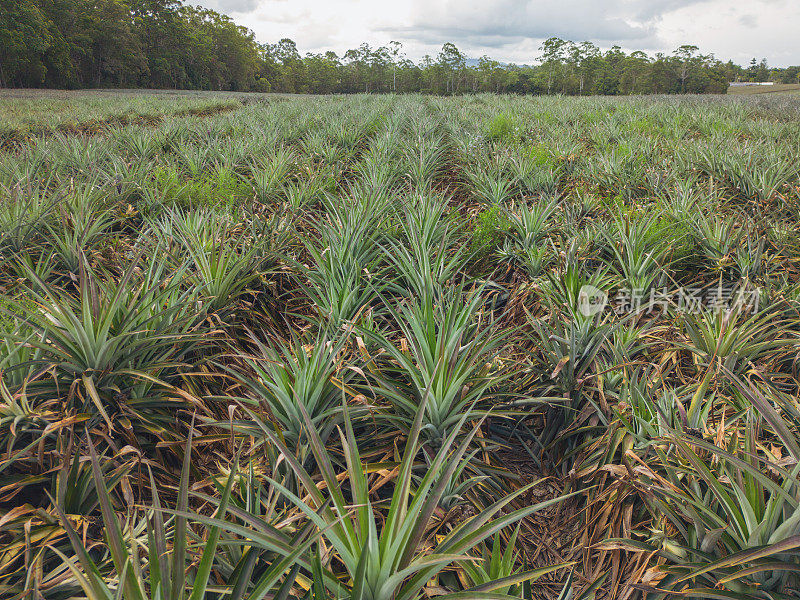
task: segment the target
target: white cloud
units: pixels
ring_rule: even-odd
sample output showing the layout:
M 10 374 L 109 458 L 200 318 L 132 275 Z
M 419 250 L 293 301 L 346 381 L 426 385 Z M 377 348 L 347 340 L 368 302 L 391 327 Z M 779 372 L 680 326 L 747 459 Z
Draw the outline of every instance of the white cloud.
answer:
M 704 52 L 712 52 L 719 58 L 725 60 L 731 59 L 741 64 L 746 63 L 752 58 L 767 58 L 770 64 L 779 66 L 800 65 L 800 4 L 794 0 L 752 0 L 746 3 L 732 2 L 724 0 L 712 0 L 701 6 L 686 7 L 664 15 L 660 24 L 661 36 L 670 47 L 691 41 L 699 45 Z
M 504 62 L 532 63 L 539 53 L 538 48 L 545 37 L 556 36 L 576 41 L 589 40 L 605 48 L 617 44 L 628 50 L 640 49 L 650 52 L 670 52 L 681 44 L 692 43 L 724 60 L 730 59 L 742 63 L 755 56 L 781 66 L 800 63 L 800 4 L 794 0 L 751 0 L 747 3 L 733 0 L 296 0 L 205 0 L 204 5 L 229 14 L 239 23 L 253 29 L 260 42 L 274 42 L 284 37 L 295 40 L 301 53 L 335 50 L 339 55 L 363 42 L 381 46 L 394 39 L 403 42 L 409 58 L 418 59 L 425 54 L 436 54 L 444 42 L 451 41 L 470 57 L 486 54 Z

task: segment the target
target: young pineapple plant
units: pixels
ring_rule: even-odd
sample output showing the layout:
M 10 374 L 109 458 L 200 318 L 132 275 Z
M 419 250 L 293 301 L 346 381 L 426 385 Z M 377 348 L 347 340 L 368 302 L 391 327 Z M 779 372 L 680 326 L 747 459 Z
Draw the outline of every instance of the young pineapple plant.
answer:
M 541 276 L 552 259 L 553 249 L 548 237 L 553 227 L 551 220 L 557 207 L 557 200 L 543 197 L 537 201 L 526 203 L 512 204 L 506 212 L 510 225 L 510 235 L 506 239 L 500 252 L 501 258 L 522 267 L 531 279 Z
M 251 178 L 257 198 L 262 204 L 270 204 L 280 199 L 283 194 L 284 184 L 296 165 L 297 160 L 293 150 L 282 146 L 275 149 L 265 157 L 256 157 L 250 168 Z
M 73 390 L 68 396 L 68 403 L 81 411 L 100 417 L 111 426 L 110 414 L 119 410 L 149 421 L 145 413 L 163 411 L 172 403 L 151 392 L 157 386 L 167 389 L 191 353 L 203 345 L 201 325 L 202 313 L 197 310 L 192 291 L 180 289 L 185 272 L 166 274 L 166 266 L 156 256 L 142 270 L 137 255 L 119 278 L 83 264 L 79 272 L 76 291 L 61 289 L 41 279 L 29 269 L 30 286 L 27 292 L 35 304 L 35 309 L 27 311 L 17 303 L 14 313 L 31 327 L 32 334 L 10 336 L 15 340 L 38 349 L 37 361 L 42 367 L 51 369 L 54 377 L 40 380 L 30 387 L 29 393 L 39 395 L 58 394 L 61 389 Z
M 518 509 L 512 508 L 512 501 L 539 482 L 535 481 L 511 494 L 500 498 L 493 504 L 450 530 L 432 538 L 427 537 L 447 482 L 457 470 L 479 426 L 466 430 L 461 441 L 456 441 L 470 413 L 462 415 L 434 457 L 430 468 L 416 486 L 412 486 L 414 461 L 420 450 L 426 407 L 424 402 L 419 406 L 409 429 L 384 518 L 372 497 L 370 477 L 365 468 L 350 418 L 346 416 L 340 437 L 347 467 L 340 479 L 330 455 L 307 419 L 309 437 L 327 491 L 323 494 L 314 479 L 292 455 L 276 434 L 268 434 L 273 443 L 280 449 L 302 481 L 305 497 L 301 498 L 275 483 L 319 530 L 344 570 L 344 576 L 330 578 L 319 572 L 318 583 L 321 595 L 326 587 L 333 593 L 341 593 L 342 581 L 348 596 L 371 600 L 416 599 L 429 582 L 445 569 L 474 559 L 468 554 L 481 543 L 503 529 L 563 499 L 558 497 Z M 504 590 L 510 585 L 532 580 L 569 565 L 563 563 L 515 574 L 509 578 L 491 578 L 465 590 L 445 590 L 444 599 Z M 428 545 L 428 552 L 420 551 Z
M 37 310 L 35 303 L 27 297 L 17 299 L 0 295 L 0 333 L 3 337 L 0 341 L 0 379 L 16 392 L 23 387 L 27 380 L 35 375 L 40 369 L 36 367 L 41 362 L 42 351 L 34 344 L 38 341 L 36 329 L 30 325 L 22 314 Z
M 98 564 L 96 555 L 77 531 L 63 502 L 56 502 L 55 512 L 72 546 L 74 558 L 56 548 L 52 548 L 89 600 L 98 600 L 115 597 L 124 600 L 209 600 L 222 591 L 239 600 L 261 600 L 271 594 L 288 594 L 296 576 L 292 569 L 310 549 L 317 537 L 309 527 L 303 528 L 294 535 L 288 535 L 276 528 L 282 515 L 274 511 L 264 512 L 249 502 L 244 509 L 232 502 L 233 488 L 238 481 L 238 461 L 234 460 L 218 499 L 212 500 L 216 507 L 211 516 L 190 512 L 190 473 L 192 454 L 191 432 L 187 442 L 178 488 L 178 497 L 174 508 L 164 508 L 155 481 L 150 474 L 153 496 L 152 503 L 144 514 L 136 512 L 121 522 L 113 504 L 107 479 L 102 470 L 100 458 L 90 443 L 91 474 L 106 533 L 107 552 L 113 565 L 112 573 Z M 242 548 L 241 552 L 233 554 L 224 551 L 228 543 Z M 196 535 L 191 525 L 203 528 L 202 538 Z M 237 533 L 235 537 L 226 535 L 230 528 Z M 147 548 L 145 554 L 138 551 L 140 546 Z
M 652 486 L 644 493 L 657 519 L 649 540 L 642 546 L 651 548 L 666 560 L 657 588 L 695 596 L 723 594 L 729 598 L 756 598 L 787 597 L 797 586 L 797 573 L 800 562 L 800 481 L 797 467 L 789 470 L 776 465 L 775 458 L 758 454 L 754 423 L 750 421 L 740 435 L 736 433 L 721 447 L 703 440 L 668 437 L 670 455 L 655 447 L 659 463 L 666 469 L 666 475 L 660 475 L 644 467 L 639 485 Z
M 501 383 L 504 375 L 493 370 L 492 364 L 497 358 L 502 338 L 495 332 L 484 310 L 485 299 L 479 290 L 469 291 L 460 285 L 433 296 L 416 297 L 400 301 L 399 305 L 386 307 L 388 314 L 397 326 L 399 338 L 375 331 L 364 331 L 365 335 L 382 348 L 392 362 L 384 361 L 371 372 L 379 384 L 375 391 L 392 405 L 384 417 L 402 430 L 408 430 L 420 405 L 425 404 L 422 435 L 436 449 L 443 444 L 467 410 L 476 405 L 486 406 L 494 394 L 491 389 Z
M 699 248 L 701 256 L 718 272 L 725 272 L 732 263 L 732 254 L 739 245 L 744 233 L 739 225 L 737 218 L 731 216 L 726 218 L 700 211 L 695 216 L 690 222 L 690 225 L 696 246 Z
M 436 298 L 440 291 L 456 281 L 470 257 L 466 246 L 463 241 L 462 224 L 456 219 L 449 216 L 443 199 L 430 196 L 418 196 L 405 203 L 402 218 L 399 223 L 398 237 L 388 237 L 383 244 L 386 260 L 392 267 L 395 275 L 388 283 L 388 288 L 401 296 L 412 298 Z
M 405 175 L 411 189 L 423 193 L 432 191 L 443 172 L 448 158 L 448 147 L 442 136 L 432 136 L 408 139 L 403 145 L 403 159 Z
M 239 228 L 230 226 L 224 219 L 215 225 L 212 239 L 203 238 L 190 228 L 181 226 L 182 221 L 178 221 L 178 234 L 177 239 L 182 248 L 189 274 L 187 284 L 194 287 L 196 297 L 208 313 L 223 313 L 234 308 L 236 301 L 248 291 L 250 285 L 258 279 L 260 266 L 258 261 L 259 241 L 242 236 Z M 206 218 L 213 218 L 211 213 Z
M 602 231 L 610 256 L 609 265 L 617 271 L 620 287 L 639 297 L 648 298 L 654 293 L 663 290 L 667 282 L 666 269 L 670 247 L 675 241 L 664 230 L 660 216 L 656 214 L 646 217 L 621 213 L 616 215 L 610 227 Z
M 322 335 L 309 339 L 295 338 L 290 345 L 266 344 L 253 334 L 252 341 L 258 352 L 251 352 L 241 357 L 246 370 L 233 372 L 249 394 L 238 401 L 251 419 L 236 425 L 237 429 L 254 437 L 263 437 L 262 429 L 267 428 L 278 430 L 287 447 L 291 449 L 302 463 L 312 455 L 305 434 L 304 412 L 309 417 L 322 441 L 326 442 L 341 421 L 342 386 L 346 386 L 355 374 L 342 368 L 345 338 L 334 340 Z M 261 408 L 266 408 L 275 425 L 261 417 Z
M 37 184 L 28 184 L 24 187 L 18 184 L 9 188 L 3 187 L 0 191 L 0 257 L 4 262 L 18 252 L 22 251 L 31 246 L 45 233 L 54 209 L 54 201 L 48 198 L 45 185 Z
M 486 168 L 486 165 L 478 163 L 466 171 L 469 187 L 478 201 L 486 205 L 491 206 L 503 205 L 518 193 L 517 187 L 512 179 L 502 172 L 494 172 Z
M 354 323 L 374 301 L 377 293 L 384 285 L 379 251 L 380 225 L 384 218 L 374 205 L 362 204 L 360 211 L 349 211 L 336 203 L 328 205 L 330 212 L 325 219 L 317 221 L 316 226 L 320 236 L 315 240 L 303 239 L 305 249 L 310 258 L 308 265 L 300 263 L 296 258 L 288 257 L 297 270 L 298 283 L 310 301 L 318 319 L 333 331 L 340 329 L 344 325 Z
M 533 362 L 530 382 L 524 391 L 526 397 L 518 403 L 544 407 L 544 429 L 537 438 L 541 447 L 547 448 L 560 438 L 566 441 L 569 446 L 574 445 L 570 438 L 591 416 L 606 420 L 602 412 L 597 409 L 593 399 L 597 387 L 601 354 L 608 352 L 609 340 L 615 328 L 600 314 L 578 319 L 568 314 L 556 313 L 548 321 L 532 319 L 530 323 L 532 330 L 529 339 L 539 355 Z
M 518 188 L 524 196 L 537 197 L 541 195 L 552 196 L 557 195 L 563 169 L 547 152 L 542 149 L 536 147 L 531 150 L 530 155 L 523 154 L 511 160 L 510 165 L 511 172 Z
M 764 370 L 763 366 L 783 352 L 789 352 L 793 341 L 789 333 L 791 325 L 785 321 L 780 306 L 769 307 L 757 312 L 751 310 L 741 296 L 737 297 L 734 291 L 728 307 L 702 307 L 699 312 L 689 311 L 679 315 L 685 337 L 678 345 L 691 352 L 696 368 L 701 371 L 708 369 L 715 371 L 722 369 L 740 376 L 753 369 Z
M 115 226 L 116 220 L 110 209 L 100 210 L 87 210 L 62 212 L 53 224 L 47 224 L 43 244 L 50 247 L 62 270 L 75 277 L 80 269 L 85 256 L 90 255 L 95 248 L 101 241 L 107 239 L 108 232 Z

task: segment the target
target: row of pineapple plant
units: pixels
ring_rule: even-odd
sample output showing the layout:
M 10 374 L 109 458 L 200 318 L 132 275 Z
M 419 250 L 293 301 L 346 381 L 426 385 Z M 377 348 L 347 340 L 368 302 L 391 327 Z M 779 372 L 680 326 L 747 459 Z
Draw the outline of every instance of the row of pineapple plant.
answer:
M 637 597 L 788 597 L 798 586 L 800 515 L 797 354 L 800 347 L 798 105 L 785 99 L 763 100 L 358 97 L 278 99 L 211 116 L 170 116 L 153 128 L 110 126 L 93 135 L 47 134 L 0 154 L 0 329 L 0 437 L 0 590 L 10 598 L 185 598 L 341 597 L 364 598 Z M 580 522 L 581 533 L 558 560 L 544 560 L 539 518 Z M 609 301 L 599 312 L 584 310 L 587 288 Z

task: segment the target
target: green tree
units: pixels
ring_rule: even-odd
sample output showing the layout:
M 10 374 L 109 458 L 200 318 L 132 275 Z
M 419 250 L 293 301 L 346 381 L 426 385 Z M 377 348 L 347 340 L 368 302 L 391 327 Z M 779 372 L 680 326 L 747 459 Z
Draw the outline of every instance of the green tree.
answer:
M 336 92 L 339 85 L 341 64 L 338 57 L 334 52 L 330 51 L 323 54 L 307 54 L 304 60 L 306 73 L 308 80 L 308 88 L 310 92 L 320 94 L 326 94 Z
M 507 76 L 508 72 L 498 61 L 490 59 L 489 57 L 484 55 L 479 59 L 478 68 L 479 77 L 482 84 L 482 90 L 497 93 L 505 89 L 508 80 Z
M 85 5 L 84 12 L 86 21 L 84 26 L 88 37 L 88 48 L 83 60 L 82 77 L 84 84 L 96 86 L 107 85 L 136 85 L 148 68 L 147 62 L 140 45 L 140 37 L 136 30 L 134 18 L 128 5 L 122 0 L 96 0 Z
M 403 56 L 402 49 L 402 43 L 394 40 L 389 42 L 389 52 L 391 56 L 392 64 L 392 91 L 397 92 L 397 75 L 398 63 Z
M 466 64 L 466 60 L 464 56 L 453 43 L 448 42 L 443 45 L 437 57 L 437 61 L 444 71 L 446 75 L 447 81 L 446 93 L 456 93 L 462 80 Z
M 699 49 L 696 45 L 683 45 L 674 51 L 674 55 L 678 60 L 678 65 L 679 69 L 678 74 L 681 84 L 681 93 L 686 93 L 686 81 L 690 74 L 693 66 L 696 62 L 696 55 Z
M 542 53 L 540 60 L 547 75 L 547 93 L 550 94 L 556 80 L 560 76 L 563 69 L 564 58 L 564 53 L 567 46 L 567 42 L 557 37 L 551 37 L 544 41 L 540 49 Z
M 3 50 L 3 57 L 0 61 L 0 86 L 15 85 L 37 86 L 44 82 L 46 68 L 41 58 L 50 47 L 53 41 L 47 17 L 32 0 L 0 0 L 0 46 Z
M 651 71 L 651 62 L 649 57 L 643 52 L 639 51 L 635 51 L 624 60 L 620 84 L 624 94 L 640 94 L 647 93 L 649 83 L 648 78 Z

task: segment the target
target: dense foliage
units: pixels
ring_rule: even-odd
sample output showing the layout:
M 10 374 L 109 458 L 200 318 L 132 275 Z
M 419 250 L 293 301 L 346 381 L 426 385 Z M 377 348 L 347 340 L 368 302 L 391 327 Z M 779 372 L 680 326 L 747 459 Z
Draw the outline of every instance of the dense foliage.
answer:
M 275 44 L 258 44 L 252 32 L 213 10 L 185 5 L 179 0 L 0 0 L 0 46 L 4 50 L 0 68 L 0 87 L 90 88 L 99 87 L 186 89 L 306 93 L 417 92 L 437 94 L 496 92 L 528 94 L 613 95 L 664 93 L 724 93 L 732 80 L 798 82 L 799 67 L 769 70 L 764 60 L 744 68 L 701 54 L 696 46 L 683 46 L 670 55 L 648 56 L 641 52 L 626 53 L 616 46 L 603 52 L 590 42 L 576 43 L 552 37 L 543 44 L 540 56 L 531 56 L 530 63 L 539 62 L 536 66 L 502 64 L 486 56 L 470 61 L 451 43 L 446 43 L 436 57 L 425 56 L 418 64 L 406 58 L 398 42 L 375 48 L 365 43 L 338 56 L 334 52 L 300 55 L 294 42 L 286 38 Z
M 45 87 L 68 88 L 103 87 L 139 87 L 223 90 L 257 89 L 257 79 L 263 62 L 252 32 L 236 24 L 228 17 L 204 8 L 187 6 L 176 0 L 2 0 L 0 14 L 0 42 L 3 48 L 3 59 L 0 63 L 0 85 L 11 87 Z
M 0 595 L 3 599 L 190 600 L 364 600 L 590 598 L 681 597 L 772 600 L 796 597 L 800 567 L 800 232 L 800 100 L 797 96 L 605 98 L 384 95 L 310 98 L 265 96 L 218 113 L 174 114 L 174 98 L 148 95 L 150 111 L 161 105 L 162 118 L 149 123 L 110 121 L 12 138 L 0 152 Z

